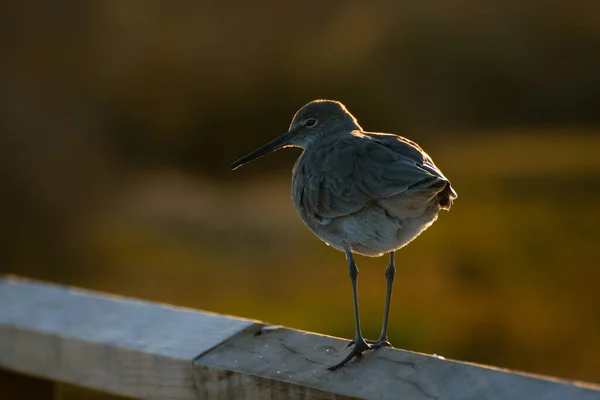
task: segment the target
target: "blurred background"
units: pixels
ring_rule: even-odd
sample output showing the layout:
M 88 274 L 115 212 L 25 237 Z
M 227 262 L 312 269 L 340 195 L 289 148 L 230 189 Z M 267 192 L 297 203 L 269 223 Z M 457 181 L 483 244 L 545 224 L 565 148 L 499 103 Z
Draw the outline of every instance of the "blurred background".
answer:
M 600 382 L 600 208 L 600 1 L 395 1 L 381 2 L 305 0 L 299 7 L 281 1 L 214 3 L 194 1 L 97 1 L 11 1 L 0 5 L 0 154 L 1 272 L 9 273 L 266 321 L 270 323 L 349 338 L 353 333 L 352 293 L 343 254 L 324 245 L 303 226 L 290 200 L 290 172 L 300 150 L 284 150 L 231 173 L 227 167 L 232 161 L 286 131 L 294 112 L 315 97 L 342 100 L 366 130 L 398 133 L 420 143 L 450 179 L 460 196 L 451 211 L 396 256 L 398 270 L 391 313 L 390 338 L 395 347 L 573 379 Z M 384 301 L 386 258 L 357 257 L 363 332 L 373 340 L 379 333 Z

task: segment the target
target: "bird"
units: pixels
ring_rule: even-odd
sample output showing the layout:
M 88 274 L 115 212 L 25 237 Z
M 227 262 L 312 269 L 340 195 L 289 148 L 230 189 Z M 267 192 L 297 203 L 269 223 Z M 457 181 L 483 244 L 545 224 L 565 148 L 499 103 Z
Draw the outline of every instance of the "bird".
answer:
M 365 131 L 345 106 L 340 101 L 319 99 L 310 102 L 299 109 L 294 116 L 287 132 L 231 164 L 231 170 L 279 149 L 290 147 L 303 149 L 292 170 L 292 202 L 301 219 L 313 234 L 332 247 L 345 253 L 352 289 L 354 312 L 354 340 L 347 346 L 353 348 L 345 358 L 327 369 L 336 370 L 366 351 L 391 346 L 387 334 L 392 288 L 396 272 L 395 252 L 413 240 L 436 220 L 440 210 L 450 210 L 452 203 L 458 196 L 448 180 L 426 152 L 416 143 L 399 135 Z M 361 331 L 357 287 L 358 268 L 353 256 L 357 254 L 372 257 L 379 257 L 389 252 L 389 261 L 385 270 L 386 296 L 381 334 L 377 340 L 366 340 Z

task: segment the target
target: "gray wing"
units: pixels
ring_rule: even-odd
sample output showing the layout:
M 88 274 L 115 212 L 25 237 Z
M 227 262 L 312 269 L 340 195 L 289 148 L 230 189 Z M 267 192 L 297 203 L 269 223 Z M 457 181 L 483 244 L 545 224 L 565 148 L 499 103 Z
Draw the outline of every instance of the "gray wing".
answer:
M 390 214 L 401 218 L 418 216 L 437 199 L 438 194 L 447 189 L 451 190 L 450 199 L 456 197 L 447 180 L 428 155 L 414 143 L 395 135 L 366 133 L 336 141 L 335 146 L 319 149 L 309 152 L 298 166 L 303 171 L 298 171 L 303 181 L 301 185 L 294 185 L 295 189 L 302 191 L 294 196 L 298 204 L 305 212 L 319 221 L 324 219 L 335 218 L 355 213 L 375 202 Z

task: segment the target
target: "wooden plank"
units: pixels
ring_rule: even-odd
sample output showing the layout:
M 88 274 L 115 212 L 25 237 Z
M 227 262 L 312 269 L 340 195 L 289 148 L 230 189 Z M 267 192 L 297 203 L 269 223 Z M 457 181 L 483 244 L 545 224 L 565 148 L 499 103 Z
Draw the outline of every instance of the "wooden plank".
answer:
M 379 349 L 334 372 L 327 371 L 326 367 L 340 360 L 348 351 L 344 340 L 278 327 L 266 327 L 256 322 L 52 285 L 14 279 L 0 279 L 0 368 L 128 397 L 151 399 L 337 399 L 497 399 L 600 400 L 600 387 L 517 373 L 474 364 L 463 363 L 395 349 Z
M 251 328 L 201 356 L 194 363 L 194 373 L 200 398 L 205 399 L 237 398 L 225 395 L 245 393 L 245 399 L 346 399 L 350 398 L 373 399 L 407 399 L 416 400 L 447 399 L 468 400 L 495 399 L 600 400 L 600 387 L 589 384 L 561 381 L 550 378 L 522 374 L 485 366 L 459 362 L 396 349 L 378 349 L 333 372 L 327 371 L 326 367 L 342 359 L 348 351 L 345 347 L 348 342 L 330 337 L 283 328 L 267 328 Z
M 42 400 L 59 400 L 55 395 L 55 390 L 54 383 L 48 380 L 27 376 L 0 369 L 0 399 L 5 400 L 31 399 Z
M 255 323 L 251 321 L 153 303 L 128 299 L 71 288 L 11 278 L 0 279 L 0 368 L 37 376 L 129 397 L 153 399 L 197 399 L 191 363 L 193 359 Z

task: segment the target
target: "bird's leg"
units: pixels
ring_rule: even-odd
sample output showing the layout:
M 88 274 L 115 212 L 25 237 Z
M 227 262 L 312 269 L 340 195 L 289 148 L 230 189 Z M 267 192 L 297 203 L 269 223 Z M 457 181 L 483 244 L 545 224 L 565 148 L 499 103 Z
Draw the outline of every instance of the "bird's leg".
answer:
M 394 254 L 393 250 L 390 254 L 390 258 L 389 263 L 385 271 L 386 281 L 386 296 L 384 314 L 383 320 L 382 329 L 379 339 L 374 343 L 372 343 L 372 348 L 387 347 L 392 347 L 387 337 L 387 332 L 389 312 L 391 300 L 393 282 L 395 277 L 395 271 L 396 273 L 394 258 Z
M 356 356 L 360 356 L 365 351 L 371 349 L 371 345 L 367 344 L 361 333 L 359 313 L 357 289 L 357 283 L 358 269 L 353 259 L 351 252 L 347 249 L 345 250 L 348 263 L 350 276 L 352 284 L 354 308 L 355 320 L 355 333 L 354 346 L 346 358 L 339 363 L 328 368 L 328 370 L 334 370 L 346 364 Z
M 365 340 L 367 344 L 371 345 L 372 348 L 376 349 L 380 347 L 392 347 L 387 337 L 387 333 L 388 319 L 391 300 L 392 291 L 392 287 L 395 275 L 395 268 L 394 257 L 395 255 L 393 251 L 390 254 L 390 258 L 389 263 L 385 271 L 386 281 L 387 285 L 386 290 L 386 296 L 384 313 L 382 329 L 379 339 L 375 341 L 369 340 Z M 347 348 L 354 345 L 354 340 L 348 344 Z

